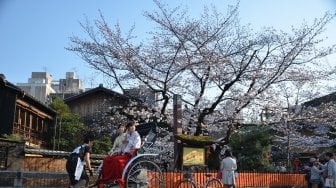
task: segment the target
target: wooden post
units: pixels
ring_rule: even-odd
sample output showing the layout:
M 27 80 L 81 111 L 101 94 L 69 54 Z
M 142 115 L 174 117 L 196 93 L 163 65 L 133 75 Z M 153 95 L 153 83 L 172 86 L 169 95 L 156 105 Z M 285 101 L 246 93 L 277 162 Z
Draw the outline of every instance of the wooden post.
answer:
M 181 134 L 182 134 L 182 103 L 181 96 L 179 95 L 174 94 L 173 99 L 173 108 L 174 126 L 174 135 Z M 174 168 L 178 168 L 180 155 L 181 155 L 180 152 L 179 148 L 180 140 L 177 140 L 176 136 L 174 139 Z

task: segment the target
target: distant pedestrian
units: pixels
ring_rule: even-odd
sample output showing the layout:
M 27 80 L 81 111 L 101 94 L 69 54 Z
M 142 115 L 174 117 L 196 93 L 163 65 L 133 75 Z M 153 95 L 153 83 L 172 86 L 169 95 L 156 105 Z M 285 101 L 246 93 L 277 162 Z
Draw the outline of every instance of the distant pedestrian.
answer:
M 221 163 L 220 169 L 222 173 L 222 182 L 224 186 L 230 188 L 234 188 L 236 183 L 236 176 L 235 172 L 237 169 L 237 164 L 236 160 L 233 156 L 231 151 L 230 150 L 226 150 L 224 154 L 224 157 Z
M 309 163 L 306 167 L 305 165 L 305 178 L 307 182 L 307 188 L 312 188 L 312 185 L 310 180 L 311 178 L 311 168 L 312 168 L 314 163 L 316 160 L 317 159 L 313 157 L 309 159 Z
M 322 168 L 321 170 L 321 165 L 318 159 L 315 159 L 313 163 L 313 165 L 310 170 L 311 171 L 310 176 L 310 181 L 312 188 L 318 188 L 321 183 L 322 178 L 322 174 L 324 170 Z
M 336 178 L 336 163 L 334 159 L 334 154 L 330 152 L 327 152 L 325 155 L 327 162 L 328 160 L 327 165 L 327 178 L 326 181 L 328 181 L 327 179 L 329 179 L 330 183 L 333 184 L 331 187 L 335 187 L 336 185 L 335 186 Z
M 89 171 L 91 176 L 93 175 L 92 171 L 90 155 L 92 149 L 93 141 L 93 136 L 91 135 L 87 135 L 84 139 L 84 143 L 81 145 L 75 148 L 70 155 L 66 163 L 66 169 L 69 176 L 70 182 L 70 188 L 82 187 L 83 186 L 88 186 L 89 180 L 89 178 L 86 172 L 86 167 Z

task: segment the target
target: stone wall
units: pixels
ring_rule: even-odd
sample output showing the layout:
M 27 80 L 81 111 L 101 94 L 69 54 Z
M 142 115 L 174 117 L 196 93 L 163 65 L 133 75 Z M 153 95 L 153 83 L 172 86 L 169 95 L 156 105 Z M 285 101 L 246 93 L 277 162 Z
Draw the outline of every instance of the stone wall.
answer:
M 24 149 L 24 142 L 13 141 L 5 139 L 0 139 L 1 157 L 1 169 L 6 170 L 18 171 L 22 171 L 23 169 Z
M 27 172 L 31 171 L 40 172 L 65 172 L 66 157 L 62 156 L 51 156 L 53 155 L 48 156 L 39 154 L 33 154 L 25 153 L 25 143 L 21 142 L 13 141 L 5 139 L 0 139 L 0 169 L 10 171 L 23 171 Z

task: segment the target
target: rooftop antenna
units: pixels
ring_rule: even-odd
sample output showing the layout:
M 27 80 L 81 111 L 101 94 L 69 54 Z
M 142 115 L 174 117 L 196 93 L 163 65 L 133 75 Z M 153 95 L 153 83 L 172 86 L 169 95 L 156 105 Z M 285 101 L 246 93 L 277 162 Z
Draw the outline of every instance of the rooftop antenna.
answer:
M 43 66 L 42 69 L 44 72 L 47 72 L 47 67 L 45 66 Z

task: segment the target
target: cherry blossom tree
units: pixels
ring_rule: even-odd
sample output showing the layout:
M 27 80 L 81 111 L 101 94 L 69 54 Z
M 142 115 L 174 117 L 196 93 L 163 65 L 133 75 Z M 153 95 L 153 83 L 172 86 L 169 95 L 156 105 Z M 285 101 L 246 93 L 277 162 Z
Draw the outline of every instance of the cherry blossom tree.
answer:
M 335 131 L 335 119 L 333 118 L 336 108 L 335 109 L 336 98 L 334 93 L 320 98 L 316 97 L 321 95 L 322 86 L 310 80 L 307 82 L 302 81 L 300 82 L 288 83 L 278 88 L 276 98 L 269 97 L 262 114 L 262 123 L 271 127 L 274 131 L 274 146 L 278 148 L 278 152 L 273 154 L 280 155 L 278 154 L 286 155 L 288 166 L 290 166 L 293 157 L 305 152 L 312 153 L 319 153 L 330 149 L 335 145 L 336 141 L 334 133 Z
M 160 103 L 159 112 L 163 115 L 167 114 L 168 108 L 174 94 L 182 95 L 185 106 L 184 110 L 189 112 L 184 123 L 194 127 L 194 134 L 199 135 L 205 127 L 216 130 L 218 126 L 225 128 L 227 139 L 235 129 L 239 128 L 236 122 L 243 117 L 243 111 L 255 104 L 257 100 L 267 100 L 265 93 L 277 88 L 281 83 L 307 81 L 313 79 L 320 79 L 334 72 L 334 67 L 326 67 L 320 59 L 334 52 L 336 46 L 324 47 L 319 46 L 323 40 L 321 36 L 326 26 L 336 15 L 327 13 L 309 25 L 305 23 L 288 33 L 270 28 L 265 28 L 258 32 L 254 32 L 247 26 L 240 24 L 238 12 L 239 5 L 229 6 L 226 13 L 220 13 L 214 8 L 206 7 L 201 15 L 197 18 L 188 15 L 188 11 L 180 7 L 171 9 L 165 4 L 160 1 L 154 1 L 157 6 L 157 10 L 152 12 L 145 12 L 144 16 L 156 26 L 155 30 L 149 32 L 149 38 L 141 42 L 133 35 L 134 27 L 128 32 L 122 32 L 119 23 L 111 27 L 102 14 L 94 23 L 87 21 L 81 24 L 88 37 L 82 38 L 76 36 L 70 37 L 71 44 L 67 49 L 78 54 L 91 67 L 109 76 L 115 85 L 122 91 L 134 85 L 144 85 L 150 90 L 158 94 Z

